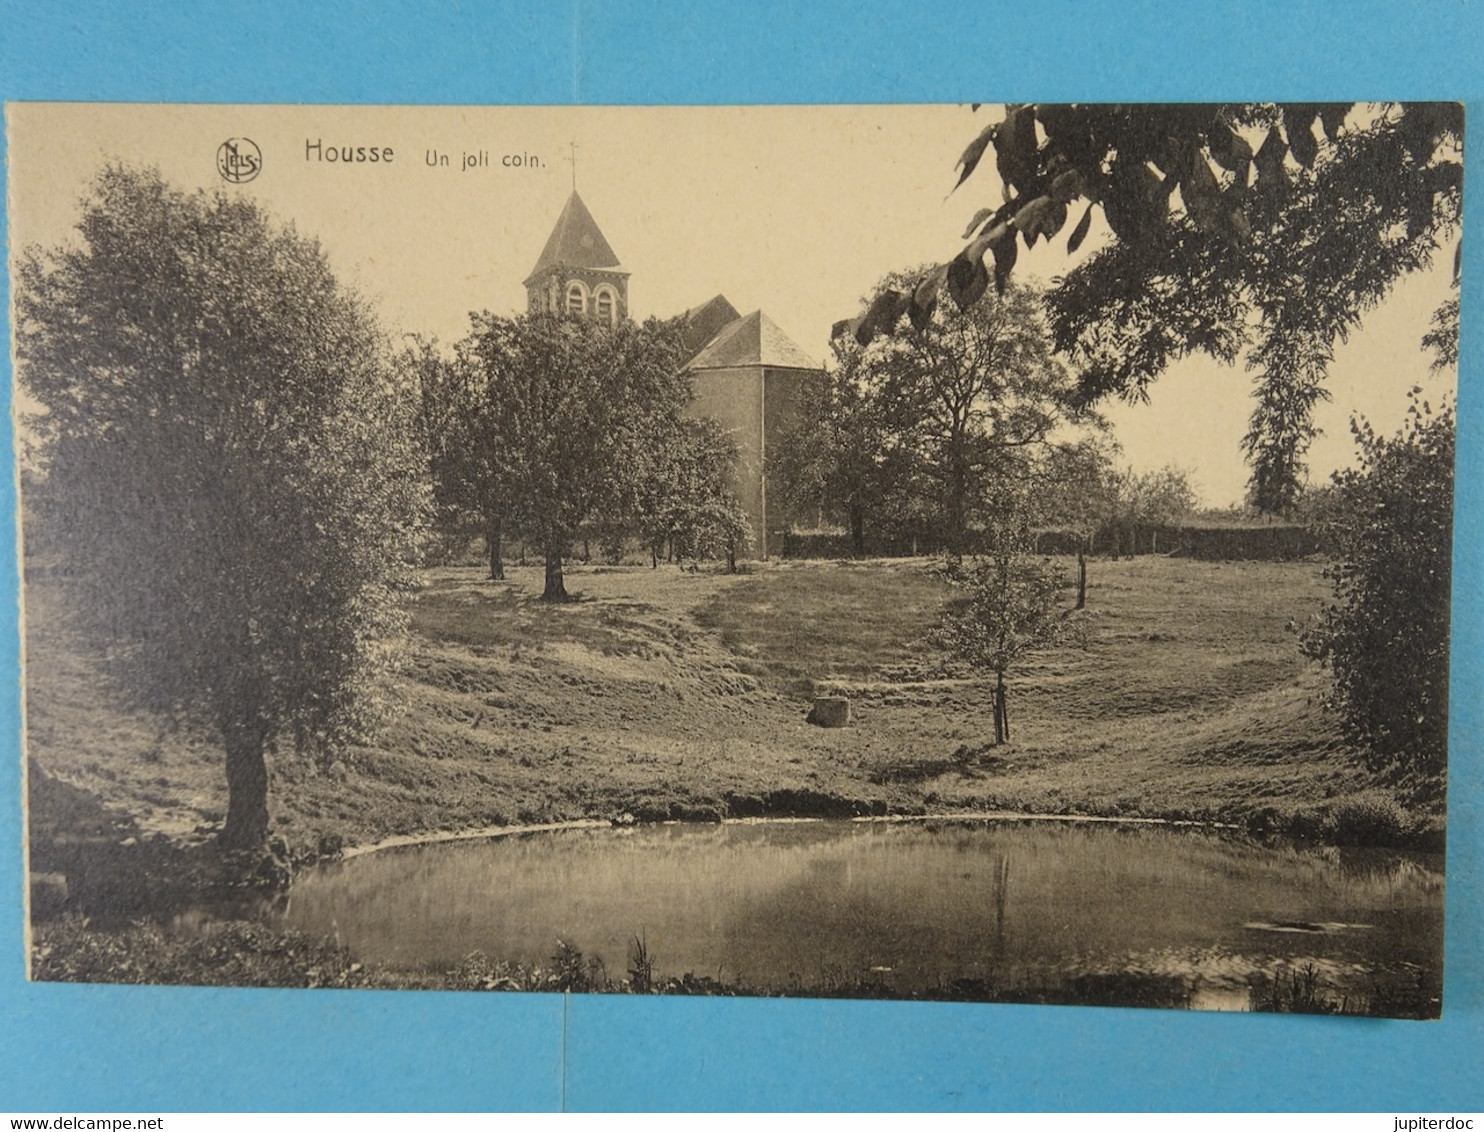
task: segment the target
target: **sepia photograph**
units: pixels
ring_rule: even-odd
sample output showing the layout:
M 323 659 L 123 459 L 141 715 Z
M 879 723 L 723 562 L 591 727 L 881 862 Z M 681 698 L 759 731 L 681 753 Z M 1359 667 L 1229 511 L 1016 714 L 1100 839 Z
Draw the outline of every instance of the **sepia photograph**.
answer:
M 1443 102 L 523 107 L 267 106 L 10 102 L 5 114 L 22 620 L 27 963 L 32 982 L 938 1001 L 1435 1019 L 1443 1012 L 1449 644 L 1462 205 L 1463 105 Z

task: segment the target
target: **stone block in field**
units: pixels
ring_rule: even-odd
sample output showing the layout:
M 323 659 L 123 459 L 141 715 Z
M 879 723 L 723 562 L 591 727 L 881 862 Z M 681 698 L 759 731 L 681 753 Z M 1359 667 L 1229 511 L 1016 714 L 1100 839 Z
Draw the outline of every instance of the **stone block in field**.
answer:
M 848 726 L 851 718 L 850 701 L 847 697 L 834 696 L 816 698 L 807 721 L 819 726 L 832 728 Z

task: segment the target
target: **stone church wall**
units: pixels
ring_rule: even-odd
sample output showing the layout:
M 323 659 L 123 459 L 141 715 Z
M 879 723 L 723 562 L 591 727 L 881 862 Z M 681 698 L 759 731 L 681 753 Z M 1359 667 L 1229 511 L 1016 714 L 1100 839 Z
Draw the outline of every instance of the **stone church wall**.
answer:
M 763 477 L 764 399 L 764 375 L 757 366 L 698 371 L 692 374 L 694 397 L 688 411 L 692 416 L 713 418 L 728 430 L 738 450 L 734 489 L 752 527 L 752 556 L 760 557 L 772 551 L 764 537 L 765 498 Z
M 769 367 L 765 371 L 766 412 L 765 431 L 766 453 L 774 454 L 781 450 L 791 431 L 798 425 L 801 409 L 801 400 L 804 383 L 818 371 L 791 368 Z M 792 514 L 779 493 L 769 495 L 767 513 L 769 555 L 776 556 L 782 552 L 784 534 L 795 526 L 808 524 L 808 516 Z

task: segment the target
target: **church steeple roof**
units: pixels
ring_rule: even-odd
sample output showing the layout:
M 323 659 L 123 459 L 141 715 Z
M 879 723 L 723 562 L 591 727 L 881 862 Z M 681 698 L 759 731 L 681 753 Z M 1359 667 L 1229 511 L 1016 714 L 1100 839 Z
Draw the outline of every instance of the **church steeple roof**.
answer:
M 568 268 L 604 270 L 622 274 L 620 261 L 603 235 L 585 204 L 575 190 L 568 199 L 547 241 L 535 266 L 526 281 L 527 285 L 547 269 L 558 266 Z

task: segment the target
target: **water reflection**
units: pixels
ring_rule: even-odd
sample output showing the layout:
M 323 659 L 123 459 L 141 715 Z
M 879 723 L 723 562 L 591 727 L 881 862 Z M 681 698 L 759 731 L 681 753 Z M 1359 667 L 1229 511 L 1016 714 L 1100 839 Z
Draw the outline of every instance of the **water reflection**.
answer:
M 587 830 L 386 852 L 315 871 L 296 881 L 284 919 L 288 926 L 337 936 L 368 960 L 408 969 L 447 970 L 471 951 L 529 963 L 546 962 L 560 938 L 620 970 L 633 936 L 642 934 L 658 973 L 703 975 L 756 991 L 840 988 L 903 995 L 1247 1008 L 1253 991 L 1302 970 L 1353 1002 L 1374 993 L 1378 979 L 1408 981 L 1441 969 L 1442 860 L 1380 852 L 1264 848 L 1196 832 L 1144 827 L 942 823 L 906 825 L 818 822 Z

